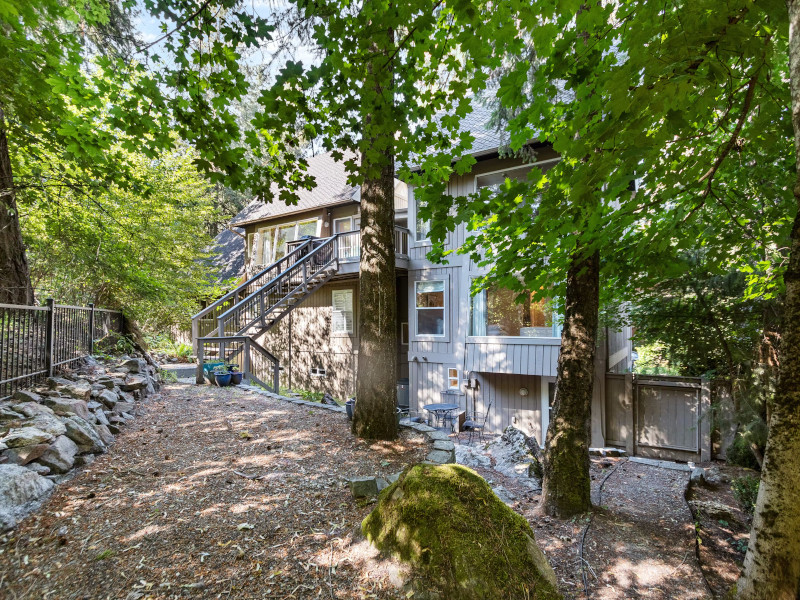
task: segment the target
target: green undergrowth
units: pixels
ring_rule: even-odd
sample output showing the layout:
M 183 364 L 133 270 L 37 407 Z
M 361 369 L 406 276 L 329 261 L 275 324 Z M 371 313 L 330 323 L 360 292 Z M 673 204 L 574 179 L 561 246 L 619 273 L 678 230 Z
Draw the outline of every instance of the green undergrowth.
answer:
M 377 507 L 362 522 L 362 532 L 377 548 L 410 564 L 421 578 L 447 598 L 471 599 L 549 599 L 562 598 L 555 590 L 555 577 L 546 559 L 536 545 L 532 531 L 527 521 L 508 507 L 495 495 L 486 481 L 472 470 L 460 465 L 417 465 L 404 472 L 398 480 L 381 493 Z

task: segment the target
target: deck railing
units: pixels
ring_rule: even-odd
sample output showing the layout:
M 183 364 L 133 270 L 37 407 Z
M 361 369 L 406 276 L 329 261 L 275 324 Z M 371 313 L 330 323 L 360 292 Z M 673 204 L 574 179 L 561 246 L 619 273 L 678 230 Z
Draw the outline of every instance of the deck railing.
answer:
M 338 234 L 339 240 L 339 259 L 343 261 L 353 261 L 360 258 L 361 240 L 361 230 L 357 230 Z M 395 254 L 396 258 L 408 258 L 409 238 L 410 231 L 403 227 L 395 226 L 394 233 Z
M 298 254 L 296 261 L 288 268 L 247 297 L 217 317 L 216 336 L 240 336 L 251 327 L 260 322 L 263 327 L 267 326 L 266 320 L 272 311 L 287 308 L 287 303 L 295 294 L 312 286 L 312 281 L 319 272 L 327 269 L 336 262 L 338 237 L 309 240 L 308 247 L 302 245 L 302 254 Z
M 279 386 L 280 368 L 278 359 L 259 344 L 247 336 L 232 336 L 230 337 L 208 337 L 198 340 L 196 382 L 202 384 L 204 375 L 204 364 L 211 363 L 235 364 L 240 367 L 245 379 L 255 383 L 274 393 L 279 393 Z
M 32 306 L 0 304 L 0 401 L 9 398 L 16 390 L 36 385 L 62 368 L 84 357 L 93 353 L 94 343 L 112 333 L 123 333 L 123 316 L 121 312 L 96 308 L 91 304 L 87 307 L 56 305 L 50 298 L 44 306 Z
M 218 317 L 277 277 L 282 272 L 294 265 L 303 255 L 306 247 L 311 245 L 312 240 L 303 240 L 291 248 L 286 256 L 258 272 L 244 283 L 211 304 L 192 317 L 192 338 L 195 344 L 198 338 L 211 335 L 218 329 Z M 195 346 L 194 350 L 196 355 L 198 350 Z

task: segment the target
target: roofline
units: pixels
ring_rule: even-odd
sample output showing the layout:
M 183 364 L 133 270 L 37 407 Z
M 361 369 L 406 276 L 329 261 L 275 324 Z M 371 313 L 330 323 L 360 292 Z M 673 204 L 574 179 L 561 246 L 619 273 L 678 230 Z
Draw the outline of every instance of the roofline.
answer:
M 473 156 L 476 160 L 478 162 L 500 157 L 499 149 L 504 146 L 498 146 L 472 153 L 467 153 L 452 160 L 450 164 L 454 164 L 459 160 L 465 156 Z M 526 144 L 526 146 L 532 146 L 534 149 L 552 145 L 548 143 L 532 137 Z M 420 165 L 414 165 L 411 172 L 420 172 Z
M 286 212 L 276 215 L 252 219 L 245 221 L 231 222 L 230 227 L 243 227 L 255 223 L 268 221 L 288 216 L 309 212 L 311 212 L 325 208 L 333 208 L 341 206 L 346 206 L 352 204 L 359 204 L 359 202 L 351 199 L 351 200 L 327 204 L 321 204 L 311 208 L 307 208 Z

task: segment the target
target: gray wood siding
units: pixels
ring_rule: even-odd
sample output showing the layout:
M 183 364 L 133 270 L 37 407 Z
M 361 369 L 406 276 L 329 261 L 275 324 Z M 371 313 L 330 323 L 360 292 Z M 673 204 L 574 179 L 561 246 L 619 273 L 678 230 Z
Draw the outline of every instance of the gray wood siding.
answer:
M 302 304 L 270 331 L 258 338 L 259 343 L 278 357 L 283 368 L 281 375 L 281 386 L 299 390 L 328 392 L 341 401 L 355 393 L 356 362 L 358 343 L 357 329 L 358 307 L 358 281 L 334 283 L 324 286 L 305 299 Z M 354 334 L 331 334 L 332 290 L 353 289 L 354 317 Z M 310 374 L 311 367 L 321 367 L 326 369 L 326 377 L 317 377 Z M 290 358 L 290 338 L 291 342 L 291 363 Z
M 463 338 L 466 334 L 460 316 L 461 293 L 460 284 L 460 269 L 448 267 L 441 267 L 410 271 L 408 281 L 408 305 L 410 342 L 409 346 L 410 360 L 416 356 L 421 361 L 423 356 L 430 359 L 430 355 L 452 355 L 454 351 L 455 341 Z M 427 280 L 445 280 L 445 334 L 442 338 L 428 337 L 417 337 L 416 332 L 416 303 L 414 282 Z
M 535 338 L 525 339 L 525 343 L 504 343 L 500 338 L 496 341 L 489 341 L 485 338 L 479 338 L 484 341 L 477 342 L 468 340 L 466 344 L 466 370 L 489 373 L 502 373 L 526 375 L 555 376 L 557 372 L 557 364 L 560 347 L 560 340 L 553 340 L 545 339 L 539 340 Z
M 536 376 L 482 373 L 476 373 L 479 390 L 462 389 L 460 395 L 448 395 L 448 401 L 459 402 L 461 409 L 471 414 L 474 405 L 477 411 L 484 412 L 491 401 L 492 405 L 487 423 L 487 431 L 500 432 L 511 424 L 541 440 L 541 413 L 540 378 Z M 441 363 L 411 362 L 410 367 L 410 401 L 411 409 L 421 412 L 424 405 L 441 401 L 441 392 L 446 389 L 447 368 L 452 365 Z M 528 396 L 520 396 L 520 388 L 527 388 Z
M 480 387 L 476 394 L 477 411 L 485 411 L 487 406 L 492 402 L 487 427 L 490 431 L 499 432 L 512 425 L 535 437 L 541 444 L 541 398 L 539 394 L 540 384 L 539 377 L 518 374 L 508 375 L 490 374 L 486 373 L 478 376 Z M 519 392 L 522 387 L 528 390 L 528 396 L 521 396 Z

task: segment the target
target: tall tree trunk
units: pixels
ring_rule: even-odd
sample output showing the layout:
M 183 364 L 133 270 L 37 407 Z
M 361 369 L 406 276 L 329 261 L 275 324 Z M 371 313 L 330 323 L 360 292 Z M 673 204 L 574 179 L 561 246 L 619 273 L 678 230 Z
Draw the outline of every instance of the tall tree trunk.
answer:
M 792 228 L 789 261 L 784 277 L 786 290 L 781 354 L 777 388 L 769 408 L 769 428 L 758 496 L 743 573 L 736 588 L 739 600 L 794 600 L 800 596 L 800 473 L 800 170 L 797 171 L 794 192 L 798 212 Z M 800 167 L 800 0 L 788 0 L 787 4 L 789 15 L 789 54 L 792 103 L 792 119 L 795 137 L 796 164 Z
M 392 92 L 392 72 L 387 59 L 393 40 L 393 32 L 390 28 L 374 45 L 373 59 L 368 67 L 364 108 L 364 138 L 368 145 L 361 155 L 361 168 L 365 174 L 361 189 L 361 245 L 358 322 L 359 347 L 356 402 L 353 423 L 353 433 L 361 438 L 390 440 L 397 438 L 396 411 L 397 317 L 394 234 L 394 152 Z
M 591 507 L 589 446 L 591 433 L 591 406 L 594 378 L 594 364 L 598 324 L 599 298 L 599 252 L 582 253 L 580 245 L 575 251 L 567 276 L 564 323 L 557 373 L 557 391 L 553 414 L 546 437 L 543 470 L 543 509 L 546 514 L 564 518 L 587 511 Z
M 29 305 L 34 303 L 34 295 L 26 255 L 19 222 L 8 142 L 6 135 L 4 112 L 0 107 L 0 303 Z

